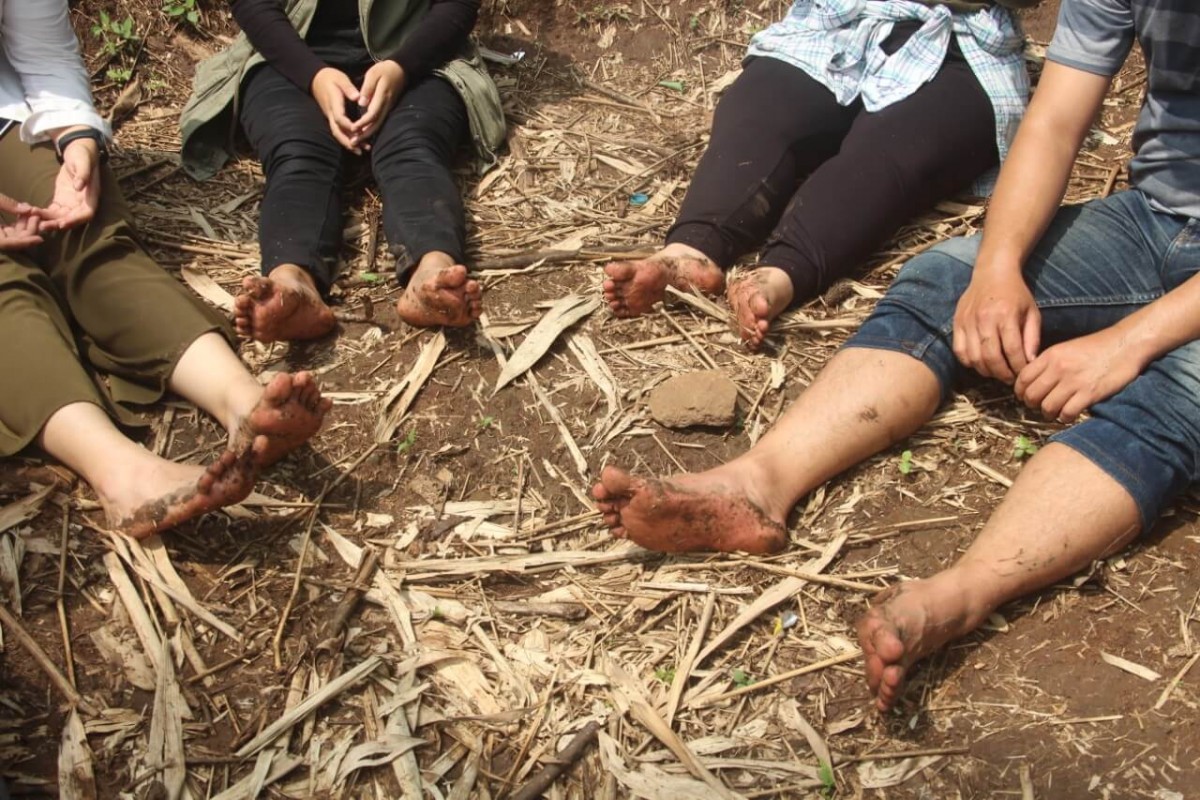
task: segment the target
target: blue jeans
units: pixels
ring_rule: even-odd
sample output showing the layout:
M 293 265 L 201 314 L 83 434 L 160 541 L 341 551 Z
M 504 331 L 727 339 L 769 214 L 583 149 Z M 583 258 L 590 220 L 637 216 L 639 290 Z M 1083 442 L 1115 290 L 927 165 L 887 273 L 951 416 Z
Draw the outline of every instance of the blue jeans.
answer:
M 1083 205 L 1062 208 L 1025 265 L 1024 275 L 1042 315 L 1042 347 L 1103 330 L 1180 285 L 1200 271 L 1200 220 L 1154 211 L 1140 192 L 1131 190 Z M 1125 488 L 1136 502 L 1144 529 L 1153 523 L 1175 495 L 1200 478 L 1200 339 L 1164 354 L 1120 392 L 1093 406 L 1087 419 L 1050 437 L 1088 458 Z M 979 245 L 979 236 L 945 241 L 908 262 L 874 312 L 847 346 L 899 351 L 920 360 L 936 374 L 945 398 L 964 369 L 952 351 L 953 320 L 958 300 L 968 287 Z

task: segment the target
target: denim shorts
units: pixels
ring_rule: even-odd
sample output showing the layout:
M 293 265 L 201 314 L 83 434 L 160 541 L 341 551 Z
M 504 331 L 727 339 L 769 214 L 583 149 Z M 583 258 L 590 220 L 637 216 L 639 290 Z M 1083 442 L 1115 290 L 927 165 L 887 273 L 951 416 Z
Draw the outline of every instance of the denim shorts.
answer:
M 1082 205 L 1062 208 L 1026 263 L 1024 276 L 1042 313 L 1042 348 L 1104 329 L 1184 283 L 1200 270 L 1200 221 L 1155 210 L 1141 193 L 1133 189 Z M 1138 506 L 1144 530 L 1154 522 L 1174 496 L 1200 478 L 1200 340 L 1194 340 L 1155 360 L 1140 376 L 1115 395 L 1091 407 L 1087 419 L 1051 436 L 1051 441 L 1067 445 L 1096 464 L 1129 492 Z M 900 351 L 920 360 L 936 374 L 945 398 L 964 370 L 952 351 L 953 320 L 957 303 L 969 284 L 981 237 L 976 236 L 949 240 L 912 259 L 847 346 Z

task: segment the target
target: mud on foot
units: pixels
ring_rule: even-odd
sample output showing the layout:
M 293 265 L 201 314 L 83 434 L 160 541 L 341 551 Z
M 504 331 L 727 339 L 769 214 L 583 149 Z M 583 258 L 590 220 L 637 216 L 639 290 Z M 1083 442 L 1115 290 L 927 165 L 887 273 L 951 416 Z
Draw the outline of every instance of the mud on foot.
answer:
M 466 267 L 455 263 L 448 257 L 437 259 L 426 257 L 419 264 L 397 305 L 397 313 L 408 324 L 418 327 L 448 326 L 455 327 L 466 327 L 479 318 L 482 310 L 482 290 L 478 282 L 469 278 Z
M 617 317 L 633 317 L 649 312 L 654 304 L 664 299 L 667 285 L 686 292 L 694 289 L 709 295 L 718 295 L 725 285 L 724 273 L 717 265 L 697 250 L 684 245 L 671 244 L 647 259 L 612 262 L 603 269 L 607 277 L 603 285 L 605 301 Z
M 332 331 L 336 324 L 333 312 L 323 301 L 311 277 L 300 268 L 290 265 L 282 265 L 272 270 L 269 277 L 253 276 L 244 279 L 241 293 L 235 298 L 234 320 L 238 334 L 262 342 L 308 340 L 323 337 Z
M 750 350 L 757 351 L 765 339 L 771 322 L 788 307 L 794 297 L 791 280 L 783 270 L 775 267 L 764 266 L 749 271 L 730 283 L 727 292 L 727 298 L 734 316 L 734 330 Z
M 293 374 L 280 374 L 275 376 L 265 388 L 257 404 L 239 423 L 229 445 L 230 449 L 239 455 L 248 454 L 255 468 L 260 469 L 273 464 L 289 452 L 302 445 L 319 430 L 333 401 L 323 397 L 315 380 L 308 371 Z
M 738 551 L 753 553 L 773 553 L 783 549 L 788 540 L 783 518 L 774 518 L 743 489 L 709 474 L 683 475 L 666 480 L 636 478 L 623 470 L 611 466 L 605 468 L 592 492 L 606 523 L 616 538 L 628 538 L 645 548 L 661 552 Z
M 228 449 L 215 461 L 205 468 L 190 468 L 163 461 L 164 473 L 178 470 L 178 474 L 159 474 L 157 482 L 153 478 L 137 487 L 142 493 L 151 495 L 134 502 L 116 503 L 103 501 L 110 528 L 136 538 L 145 538 L 222 507 L 238 503 L 250 494 L 258 472 L 248 454 L 241 456 Z

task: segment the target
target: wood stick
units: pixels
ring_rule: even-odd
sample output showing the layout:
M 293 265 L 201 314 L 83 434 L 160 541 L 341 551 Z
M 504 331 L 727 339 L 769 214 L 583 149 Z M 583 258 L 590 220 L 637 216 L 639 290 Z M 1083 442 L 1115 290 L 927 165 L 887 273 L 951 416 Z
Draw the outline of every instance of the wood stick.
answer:
M 14 635 L 18 642 L 29 654 L 47 675 L 51 682 L 66 698 L 70 703 L 90 715 L 97 715 L 97 710 L 80 695 L 36 641 L 25 629 L 19 620 L 9 610 L 5 605 L 0 604 L 0 622 Z
M 786 672 L 753 683 L 709 698 L 703 698 L 689 704 L 693 708 L 702 708 L 757 691 L 790 679 L 799 676 L 857 659 L 862 656 L 862 651 L 858 649 L 835 656 Z
M 337 649 L 341 640 L 341 632 L 349 617 L 371 585 L 379 561 L 380 551 L 374 546 L 366 545 L 352 586 L 346 591 L 331 615 L 322 627 L 318 639 L 318 649 Z
M 535 800 L 548 790 L 555 780 L 566 772 L 585 755 L 585 754 L 597 741 L 601 725 L 593 720 L 586 725 L 571 741 L 568 745 L 556 754 L 553 761 L 549 762 L 533 777 L 517 791 L 512 794 L 509 800 Z
M 63 640 L 66 675 L 72 687 L 76 686 L 74 665 L 68 620 L 65 609 L 65 604 L 63 595 L 65 583 L 70 512 L 70 506 L 64 506 L 63 519 L 60 543 L 59 571 L 56 592 L 56 608 Z
M 501 270 L 512 270 L 527 267 L 540 262 L 551 264 L 572 261 L 592 261 L 619 258 L 635 259 L 649 257 L 658 251 L 648 248 L 631 248 L 626 245 L 591 247 L 579 250 L 543 249 L 478 260 L 474 266 L 474 271 Z

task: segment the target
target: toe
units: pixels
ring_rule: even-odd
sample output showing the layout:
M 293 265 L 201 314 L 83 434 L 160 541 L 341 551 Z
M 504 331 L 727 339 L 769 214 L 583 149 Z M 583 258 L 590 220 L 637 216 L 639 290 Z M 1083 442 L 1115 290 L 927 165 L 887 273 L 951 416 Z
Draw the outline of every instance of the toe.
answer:
M 261 302 L 270 296 L 274 287 L 272 282 L 267 278 L 260 276 L 249 276 L 243 280 L 243 288 L 252 300 Z
M 263 390 L 262 401 L 265 405 L 279 406 L 285 403 L 292 395 L 296 380 L 307 373 L 301 373 L 296 376 L 286 373 L 280 373 L 273 377 Z
M 633 479 L 628 472 L 615 466 L 609 465 L 602 470 L 601 477 L 601 482 L 606 490 L 608 498 L 612 499 L 629 494 L 632 488 Z
M 631 280 L 637 271 L 635 267 L 631 262 L 623 261 L 621 262 L 612 262 L 605 266 L 604 271 L 613 281 L 620 282 Z

